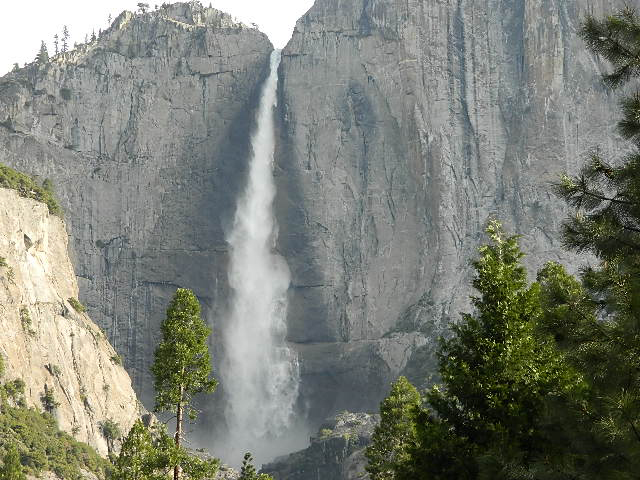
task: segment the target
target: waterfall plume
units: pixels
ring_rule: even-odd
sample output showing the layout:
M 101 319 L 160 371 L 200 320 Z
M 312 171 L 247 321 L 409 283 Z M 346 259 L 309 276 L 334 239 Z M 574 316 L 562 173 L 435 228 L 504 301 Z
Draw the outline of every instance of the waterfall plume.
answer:
M 272 207 L 276 191 L 273 175 L 273 164 L 275 144 L 274 110 L 277 100 L 277 72 L 280 61 L 280 51 L 274 51 L 271 58 L 271 71 L 263 87 L 258 111 L 256 115 L 256 128 L 251 137 L 252 157 L 250 161 L 247 185 L 238 202 L 232 231 L 227 238 L 230 248 L 229 282 L 232 289 L 231 310 L 223 333 L 225 356 L 220 373 L 225 395 L 225 417 L 229 432 L 222 447 L 223 459 L 238 465 L 245 451 L 253 452 L 257 463 L 302 447 L 307 435 L 295 427 L 295 407 L 298 396 L 299 373 L 297 356 L 286 344 L 287 291 L 290 283 L 290 273 L 285 260 L 274 251 L 278 230 Z

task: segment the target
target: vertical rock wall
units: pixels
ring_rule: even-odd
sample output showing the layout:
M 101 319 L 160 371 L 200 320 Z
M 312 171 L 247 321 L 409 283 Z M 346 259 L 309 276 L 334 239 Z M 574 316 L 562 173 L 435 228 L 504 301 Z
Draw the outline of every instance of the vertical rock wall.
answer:
M 223 230 L 232 219 L 237 191 L 244 183 L 250 125 L 257 92 L 267 72 L 272 45 L 264 34 L 234 22 L 229 15 L 191 3 L 178 3 L 141 16 L 125 12 L 96 41 L 55 57 L 45 66 L 31 65 L 0 80 L 0 162 L 41 178 L 52 178 L 70 229 L 70 246 L 80 285 L 80 297 L 122 356 L 145 403 L 151 405 L 149 367 L 158 336 L 158 327 L 170 299 L 178 285 L 194 289 L 203 304 L 204 311 L 217 329 L 217 308 L 225 302 L 227 256 Z
M 611 151 L 617 109 L 615 95 L 603 90 L 598 73 L 603 66 L 587 52 L 577 33 L 582 17 L 589 12 L 599 16 L 625 2 L 597 0 L 320 0 L 298 23 L 292 39 L 282 54 L 280 100 L 281 134 L 278 160 L 280 245 L 293 273 L 290 339 L 301 349 L 305 396 L 312 399 L 314 416 L 346 409 L 376 409 L 390 382 L 399 372 L 426 362 L 435 345 L 432 339 L 467 306 L 471 280 L 470 261 L 482 241 L 485 224 L 491 216 L 501 219 L 510 231 L 520 233 L 530 266 L 537 269 L 545 260 L 572 259 L 562 249 L 557 233 L 566 211 L 548 187 L 561 171 L 576 171 L 588 149 L 597 145 Z
M 78 298 L 78 286 L 67 251 L 67 234 L 63 220 L 49 214 L 46 205 L 20 197 L 14 190 L 0 189 L 0 255 L 6 264 L 0 268 L 0 352 L 5 368 L 3 383 L 19 379 L 25 382 L 25 399 L 28 406 L 43 410 L 42 395 L 48 390 L 59 405 L 53 412 L 62 430 L 91 445 L 103 455 L 108 453 L 107 443 L 101 431 L 100 423 L 110 420 L 116 422 L 125 434 L 142 412 L 129 377 L 103 331 L 84 314 L 76 311 L 69 300 Z

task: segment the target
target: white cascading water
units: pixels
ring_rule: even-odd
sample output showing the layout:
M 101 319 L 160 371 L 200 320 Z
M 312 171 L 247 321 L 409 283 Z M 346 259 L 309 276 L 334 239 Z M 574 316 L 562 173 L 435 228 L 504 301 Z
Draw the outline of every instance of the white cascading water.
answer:
M 299 444 L 306 432 L 296 434 L 294 411 L 298 395 L 299 373 L 297 356 L 286 344 L 287 291 L 290 283 L 290 272 L 284 259 L 274 251 L 278 230 L 272 207 L 276 191 L 273 176 L 273 164 L 275 143 L 274 110 L 277 100 L 277 72 L 280 61 L 280 51 L 274 51 L 271 58 L 271 72 L 263 87 L 257 118 L 257 127 L 251 139 L 253 153 L 246 189 L 238 202 L 233 229 L 227 240 L 231 247 L 230 256 L 229 281 L 233 291 L 231 310 L 224 333 L 225 357 L 221 372 L 226 404 L 225 413 L 229 434 L 222 447 L 223 459 L 237 466 L 244 453 L 250 450 L 258 463 L 305 446 Z

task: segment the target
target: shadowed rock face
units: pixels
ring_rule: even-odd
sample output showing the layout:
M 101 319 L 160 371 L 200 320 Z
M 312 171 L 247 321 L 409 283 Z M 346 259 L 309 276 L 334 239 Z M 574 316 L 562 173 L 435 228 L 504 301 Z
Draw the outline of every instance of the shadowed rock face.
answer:
M 577 34 L 581 18 L 588 13 L 599 15 L 625 3 L 600 0 L 349 0 L 319 0 L 298 23 L 292 39 L 282 54 L 280 96 L 280 153 L 278 159 L 280 249 L 287 259 L 293 275 L 289 336 L 302 353 L 303 388 L 315 419 L 342 409 L 376 410 L 391 380 L 408 365 L 416 371 L 410 359 L 416 349 L 422 359 L 435 349 L 433 338 L 468 305 L 471 275 L 470 261 L 484 237 L 483 231 L 489 217 L 500 218 L 511 232 L 520 232 L 529 267 L 537 268 L 546 260 L 568 259 L 559 242 L 558 230 L 566 209 L 550 192 L 549 184 L 562 171 L 575 171 L 587 150 L 597 144 L 610 152 L 617 113 L 615 96 L 602 90 L 599 74 L 602 65 L 587 53 Z
M 173 5 L 145 15 L 122 14 L 97 41 L 56 57 L 46 67 L 33 65 L 0 79 L 0 161 L 26 173 L 53 180 L 70 228 L 70 245 L 80 286 L 80 297 L 122 355 L 146 404 L 150 405 L 148 370 L 158 336 L 158 326 L 176 286 L 194 288 L 212 322 L 225 300 L 227 256 L 223 230 L 234 214 L 236 193 L 244 181 L 250 123 L 258 89 L 267 72 L 271 44 L 264 34 L 233 22 L 228 15 L 190 3 Z

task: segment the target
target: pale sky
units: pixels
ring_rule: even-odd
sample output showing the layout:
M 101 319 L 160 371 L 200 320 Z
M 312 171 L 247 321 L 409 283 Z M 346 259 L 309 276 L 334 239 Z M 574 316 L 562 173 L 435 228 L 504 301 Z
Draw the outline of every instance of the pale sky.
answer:
M 90 37 L 92 30 L 107 29 L 109 13 L 114 18 L 123 10 L 136 11 L 139 0 L 0 0 L 0 75 L 4 75 L 17 62 L 21 67 L 24 63 L 33 61 L 39 49 L 41 39 L 48 43 L 49 52 L 53 52 L 53 37 L 56 33 L 61 34 L 64 24 L 68 25 L 71 37 L 70 42 L 71 47 L 74 42 L 82 43 L 87 33 Z M 210 2 L 213 7 L 231 14 L 244 23 L 255 23 L 266 33 L 277 48 L 282 48 L 289 40 L 297 19 L 311 7 L 313 0 L 200 0 L 206 7 Z M 154 4 L 173 3 L 166 0 L 145 0 L 153 8 Z

